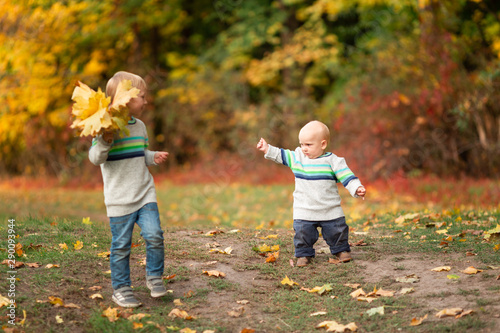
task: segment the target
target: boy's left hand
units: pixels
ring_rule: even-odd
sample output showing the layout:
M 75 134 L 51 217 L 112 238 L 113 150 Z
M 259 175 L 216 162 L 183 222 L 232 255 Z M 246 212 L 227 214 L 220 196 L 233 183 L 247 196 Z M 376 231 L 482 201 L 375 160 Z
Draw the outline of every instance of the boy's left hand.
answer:
M 160 164 L 166 161 L 169 154 L 168 152 L 156 152 L 154 156 L 154 161 L 156 164 Z
M 356 191 L 356 195 L 357 195 L 363 198 L 363 201 L 366 193 L 366 189 L 362 186 L 360 186 Z

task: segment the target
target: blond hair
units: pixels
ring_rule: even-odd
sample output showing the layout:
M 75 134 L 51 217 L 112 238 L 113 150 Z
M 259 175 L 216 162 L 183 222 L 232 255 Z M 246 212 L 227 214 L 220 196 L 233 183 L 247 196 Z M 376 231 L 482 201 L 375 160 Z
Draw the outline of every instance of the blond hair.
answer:
M 106 95 L 111 97 L 112 101 L 114 97 L 119 83 L 124 80 L 131 80 L 132 86 L 138 89 L 143 90 L 147 89 L 147 85 L 143 78 L 135 74 L 124 71 L 120 71 L 115 73 L 113 77 L 108 80 L 106 87 Z

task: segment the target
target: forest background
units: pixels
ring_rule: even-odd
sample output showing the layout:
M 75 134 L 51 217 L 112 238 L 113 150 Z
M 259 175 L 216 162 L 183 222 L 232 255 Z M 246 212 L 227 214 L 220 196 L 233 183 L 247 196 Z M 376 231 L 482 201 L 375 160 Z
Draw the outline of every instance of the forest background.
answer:
M 149 85 L 149 102 L 145 120 L 150 131 L 150 149 L 170 151 L 171 156 L 164 170 L 224 168 L 227 175 L 254 170 L 265 163 L 255 149 L 258 138 L 264 137 L 274 145 L 292 149 L 296 148 L 298 131 L 308 120 L 317 119 L 326 123 L 332 131 L 330 150 L 346 158 L 352 169 L 365 179 L 390 178 L 397 174 L 416 177 L 429 174 L 441 177 L 498 177 L 500 165 L 500 2 L 491 0 L 278 0 L 274 1 L 256 0 L 66 0 L 10 0 L 0 2 L 0 175 L 15 176 L 55 177 L 63 182 L 73 179 L 98 179 L 95 167 L 89 165 L 87 155 L 91 138 L 79 138 L 71 128 L 71 94 L 78 79 L 94 89 L 104 89 L 106 82 L 116 71 L 127 70 L 143 76 Z M 262 178 L 272 177 L 272 173 L 263 172 Z

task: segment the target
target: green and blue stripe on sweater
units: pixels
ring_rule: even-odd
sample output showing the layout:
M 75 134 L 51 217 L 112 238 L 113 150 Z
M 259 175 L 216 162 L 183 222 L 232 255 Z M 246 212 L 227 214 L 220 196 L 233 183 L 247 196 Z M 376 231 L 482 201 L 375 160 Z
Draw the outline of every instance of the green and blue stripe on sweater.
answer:
M 114 161 L 132 158 L 145 156 L 145 150 L 148 146 L 148 138 L 141 136 L 136 136 L 134 137 L 128 137 L 121 139 L 115 140 L 108 154 L 107 161 Z M 97 144 L 97 140 L 94 138 L 92 145 L 93 146 Z
M 290 168 L 294 174 L 296 178 L 307 180 L 332 180 L 338 183 L 339 181 L 345 188 L 349 183 L 350 181 L 357 178 L 349 168 L 345 168 L 333 171 L 331 164 L 327 163 L 321 163 L 323 158 L 326 158 L 332 155 L 330 152 L 326 153 L 311 161 L 312 163 L 303 163 L 298 160 L 295 155 L 296 153 L 290 150 L 280 149 L 281 153 L 282 163 Z

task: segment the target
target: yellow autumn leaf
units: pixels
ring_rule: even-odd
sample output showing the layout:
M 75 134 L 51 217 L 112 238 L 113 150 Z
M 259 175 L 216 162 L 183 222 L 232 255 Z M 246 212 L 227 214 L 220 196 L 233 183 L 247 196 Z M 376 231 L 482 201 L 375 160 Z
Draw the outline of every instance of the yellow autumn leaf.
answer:
M 78 80 L 72 96 L 74 103 L 72 109 L 72 114 L 75 118 L 71 126 L 81 132 L 79 136 L 85 136 L 90 135 L 95 137 L 107 130 L 115 131 L 116 130 L 126 132 L 126 128 L 127 124 L 130 119 L 126 105 L 131 99 L 137 97 L 140 91 L 136 88 L 132 87 L 132 83 L 128 80 L 124 80 L 119 83 L 112 104 L 110 97 L 106 97 L 99 87 L 97 92 Z
M 5 297 L 0 294 L 0 308 L 4 306 L 6 306 L 10 305 L 10 299 L 6 297 Z
M 58 268 L 61 266 L 58 264 L 48 264 L 44 267 L 48 269 L 53 268 Z
M 264 237 L 259 237 L 259 238 L 264 240 L 267 239 L 277 239 L 278 235 L 268 235 Z
M 356 298 L 360 296 L 365 296 L 366 294 L 362 288 L 360 288 L 356 290 L 351 293 L 350 292 L 350 296 L 353 298 Z
M 75 251 L 76 250 L 81 250 L 83 247 L 83 243 L 81 241 L 77 240 L 76 243 L 73 243 Z
M 132 325 L 133 329 L 138 329 L 143 328 L 143 324 L 141 323 L 133 322 Z
M 64 306 L 64 302 L 61 298 L 53 296 L 49 296 L 49 303 L 54 305 L 55 307 L 59 307 Z
M 418 318 L 416 317 L 412 318 L 410 325 L 411 326 L 416 326 L 421 325 L 424 320 L 427 319 L 428 315 L 427 314 L 423 317 Z
M 444 309 L 435 314 L 436 317 L 441 318 L 448 316 L 455 316 L 461 313 L 464 310 L 461 308 L 448 308 Z
M 62 243 L 58 244 L 60 248 L 60 249 L 64 250 L 68 250 L 68 247 L 66 243 Z
M 271 247 L 269 245 L 265 244 L 262 245 L 257 247 L 258 251 L 261 252 L 269 252 L 271 251 Z
M 90 296 L 88 296 L 92 299 L 103 299 L 103 296 L 101 294 L 97 293 L 95 294 L 94 294 Z
M 215 270 L 211 270 L 207 271 L 203 271 L 203 274 L 205 274 L 209 276 L 219 277 L 224 278 L 226 276 L 225 273 Z
M 82 221 L 83 224 L 91 225 L 94 224 L 90 221 L 90 217 L 85 217 L 87 218 L 83 218 Z
M 462 271 L 460 271 L 466 274 L 473 275 L 471 274 L 476 274 L 483 271 L 484 270 L 477 269 L 472 266 L 469 266 L 469 267 Z
M 266 259 L 266 263 L 271 263 L 276 261 L 279 257 L 279 251 L 275 252 L 273 252 L 268 254 Z
M 445 271 L 450 271 L 451 269 L 451 267 L 449 266 L 439 266 L 441 267 L 437 267 L 430 270 L 433 271 L 438 272 Z
M 118 313 L 117 308 L 113 308 L 109 307 L 107 309 L 102 312 L 102 316 L 105 317 L 107 317 L 110 322 L 114 322 L 114 321 L 118 320 Z
M 55 320 L 56 318 L 56 323 L 60 324 L 64 323 L 64 321 L 60 315 L 56 315 Z
M 130 321 L 139 321 L 143 319 L 144 318 L 152 316 L 149 314 L 141 313 L 137 313 L 132 315 L 127 318 Z
M 167 315 L 170 317 L 174 317 L 181 318 L 186 320 L 190 320 L 194 319 L 194 317 L 189 315 L 186 311 L 175 308 L 171 310 L 171 312 Z
M 289 276 L 285 276 L 285 277 L 281 282 L 282 285 L 287 285 L 291 287 L 293 287 L 293 285 L 300 285 L 287 277 Z
M 357 327 L 355 323 L 354 322 L 348 323 L 350 324 L 344 325 L 340 324 L 335 321 L 323 321 L 316 326 L 316 328 L 327 328 L 327 332 L 335 332 L 339 333 L 346 332 L 346 330 L 353 332 L 357 332 Z
M 19 257 L 23 255 L 23 252 L 22 247 L 23 247 L 21 243 L 17 243 L 15 246 L 15 251 L 16 253 Z
M 191 329 L 187 327 L 185 328 L 184 328 L 180 330 L 179 329 L 179 333 L 195 333 L 198 331 L 194 330 Z

